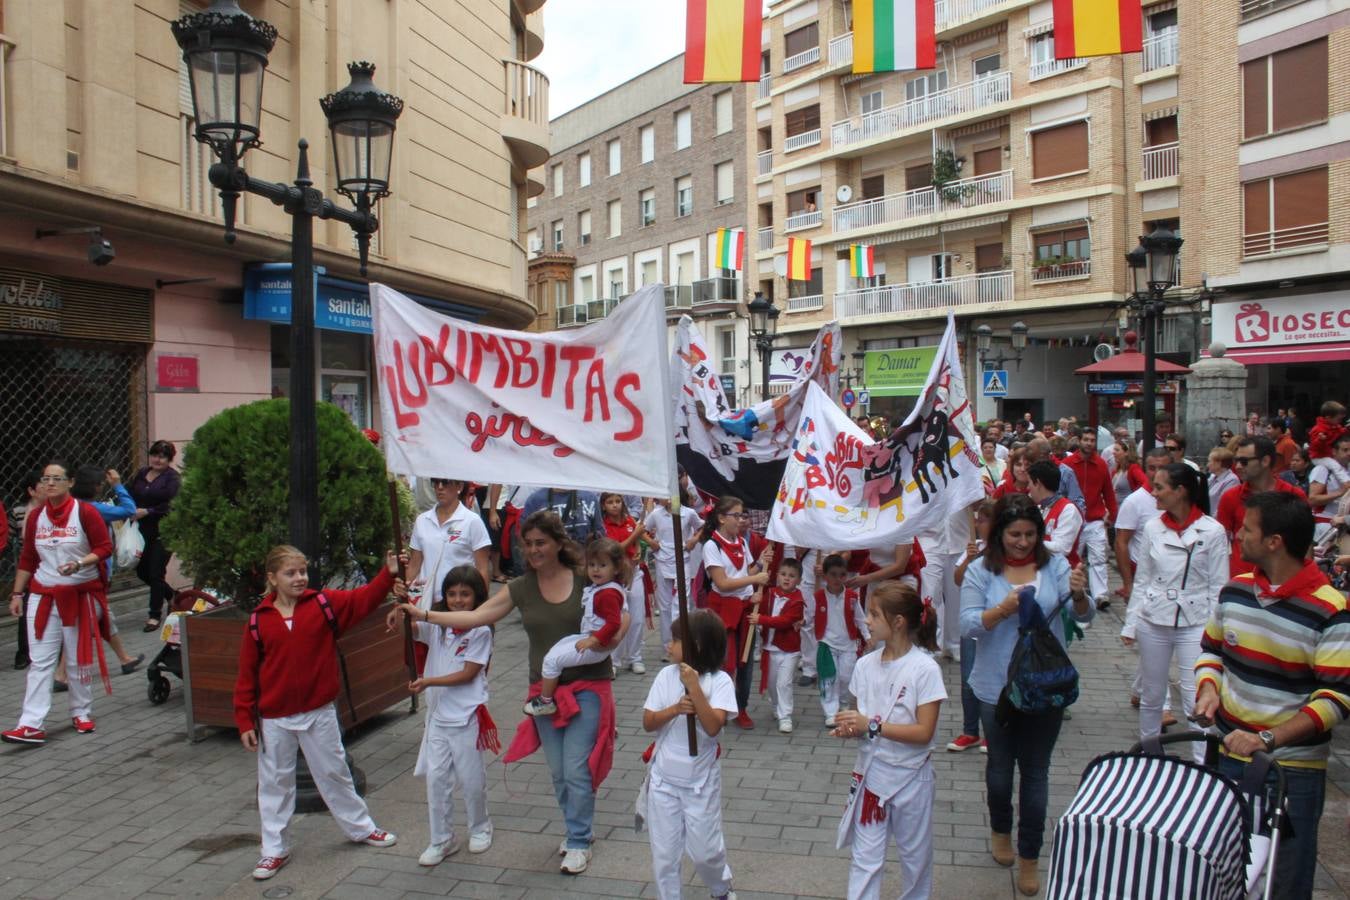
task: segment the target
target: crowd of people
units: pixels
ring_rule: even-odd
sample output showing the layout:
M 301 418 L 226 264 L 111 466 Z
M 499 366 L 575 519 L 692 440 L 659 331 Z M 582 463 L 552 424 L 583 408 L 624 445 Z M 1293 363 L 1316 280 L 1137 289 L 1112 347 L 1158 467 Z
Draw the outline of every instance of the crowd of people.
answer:
M 1183 437 L 1161 422 L 1155 448 L 1143 448 L 1123 429 L 1089 429 L 1068 418 L 1039 428 L 1026 420 L 982 424 L 979 455 L 986 499 L 934 523 L 909 544 L 860 549 L 782 546 L 757 533 L 740 498 L 705 496 L 680 472 L 680 501 L 563 489 L 471 485 L 449 476 L 415 480 L 420 507 L 405 556 L 389 558 L 370 583 L 351 591 L 311 588 L 305 557 L 293 547 L 276 547 L 264 562 L 269 591 L 249 619 L 234 704 L 242 744 L 256 754 L 263 849 L 253 877 L 269 879 L 290 860 L 296 755 L 303 748 L 318 789 L 348 839 L 384 848 L 398 839 L 375 825 L 347 770 L 336 708 L 341 682 L 335 637 L 395 596 L 386 624 L 414 623 L 419 675 L 408 688 L 426 697 L 428 713 L 414 773 L 426 779 L 431 839 L 417 862 L 433 867 L 465 846 L 454 830 L 453 793 L 467 806 L 467 852 L 484 853 L 493 841 L 482 753 L 501 748 L 486 700 L 495 629 L 515 610 L 528 645 L 523 717 L 504 756 L 509 763 L 542 748 L 566 831 L 559 847 L 560 871 L 579 875 L 591 862 L 596 794 L 616 754 L 614 677 L 646 676 L 645 631 L 659 629 L 662 665 L 650 680 L 641 723 L 653 737 L 637 810 L 651 840 L 653 881 L 661 898 L 681 897 L 681 860 L 687 855 L 714 898 L 733 895 L 723 830 L 719 747 L 726 728 L 756 729 L 751 710 L 764 710 L 784 735 L 817 716 L 831 738 L 856 742 L 857 756 L 838 840 L 852 852 L 848 897 L 878 897 L 889 844 L 895 844 L 906 899 L 932 894 L 933 740 L 946 694 L 941 664 L 960 663 L 961 730 L 945 749 L 984 752 L 990 852 L 1029 897 L 1039 891 L 1050 768 L 1069 701 L 1034 710 L 1019 701 L 1013 655 L 1029 622 L 1042 622 L 1065 651 L 1115 603 L 1122 603 L 1120 640 L 1140 657 L 1131 692 L 1141 740 L 1174 725 L 1173 694 L 1185 719 L 1220 736 L 1225 749 L 1220 770 L 1238 777 L 1254 751 L 1270 752 L 1288 774 L 1291 830 L 1276 861 L 1277 896 L 1310 897 L 1331 729 L 1350 709 L 1350 618 L 1334 585 L 1350 506 L 1350 438 L 1342 405 L 1329 401 L 1302 444 L 1287 417 L 1275 416 L 1190 455 Z M 41 745 L 59 659 L 64 656 L 75 733 L 92 733 L 92 674 L 108 679 L 101 643 L 116 637 L 106 603 L 110 519 L 139 520 L 146 547 L 137 571 L 151 591 L 146 627 L 158 627 L 168 591 L 156 526 L 178 487 L 173 445 L 158 441 L 127 492 L 114 471 L 75 493 L 69 468 L 53 461 L 30 484 L 11 613 L 27 618 L 27 686 L 22 717 L 4 741 Z M 796 687 L 817 687 L 819 710 L 799 708 Z M 680 591 L 690 599 L 687 621 L 678 615 Z M 117 503 L 94 505 L 110 489 Z M 1110 590 L 1111 565 L 1123 586 Z

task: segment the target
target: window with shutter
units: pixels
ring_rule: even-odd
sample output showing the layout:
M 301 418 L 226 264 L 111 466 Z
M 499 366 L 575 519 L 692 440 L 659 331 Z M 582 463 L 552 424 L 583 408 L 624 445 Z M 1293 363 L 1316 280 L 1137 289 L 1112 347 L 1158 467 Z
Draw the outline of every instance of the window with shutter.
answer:
M 654 131 L 654 125 L 644 125 L 640 130 L 641 156 L 642 163 L 651 163 L 654 159 L 654 148 L 655 144 Z
M 789 298 L 815 296 L 823 294 L 823 268 L 815 267 L 810 270 L 810 278 L 808 281 L 788 280 Z
M 785 117 L 785 125 L 786 135 L 790 137 L 812 131 L 820 128 L 820 119 L 819 104 L 788 112 Z
M 734 199 L 734 166 L 730 160 L 716 165 L 715 170 L 716 194 L 716 204 L 721 205 L 731 203 Z
M 864 200 L 882 198 L 885 194 L 885 179 L 884 174 L 879 174 L 874 176 L 864 177 L 861 182 L 861 189 L 862 195 L 860 199 Z
M 1003 246 L 1000 242 L 991 244 L 979 245 L 975 247 L 976 257 L 976 273 L 998 272 L 1003 270 Z
M 1326 120 L 1328 116 L 1328 50 L 1326 37 L 1273 54 L 1242 65 L 1243 104 L 1243 137 L 1250 139 Z
M 819 45 L 818 24 L 814 22 L 808 25 L 785 34 L 785 57 L 791 57 L 804 52 Z
M 579 177 L 578 182 L 580 187 L 585 187 L 590 185 L 591 181 L 591 160 L 589 152 L 583 152 L 578 158 Z
M 932 163 L 926 163 L 922 165 L 905 168 L 905 184 L 907 192 L 932 186 Z
M 1087 260 L 1091 258 L 1091 249 L 1089 232 L 1086 227 L 1071 228 L 1037 232 L 1033 236 L 1037 260 Z
M 1003 156 L 1001 147 L 994 147 L 973 152 L 973 175 L 977 177 L 997 173 L 1002 170 L 1002 162 Z
M 714 97 L 716 133 L 720 135 L 731 131 L 733 126 L 732 90 L 725 90 Z
M 1178 130 L 1177 117 L 1173 115 L 1147 121 L 1146 126 L 1146 146 L 1156 146 L 1178 142 Z
M 692 181 L 691 176 L 682 176 L 676 180 L 675 188 L 676 198 L 676 217 L 688 216 L 692 211 Z
M 692 134 L 691 130 L 692 124 L 690 110 L 686 108 L 675 113 L 675 149 L 677 150 L 689 147 L 692 141 Z
M 578 214 L 578 235 L 579 243 L 583 246 L 588 245 L 591 240 L 591 214 L 589 210 L 585 210 Z
M 1325 167 L 1246 183 L 1243 187 L 1244 199 L 1244 256 L 1254 256 L 1325 243 L 1328 238 L 1329 205 L 1328 198 L 1328 170 Z
M 621 201 L 615 200 L 609 202 L 607 207 L 609 230 L 608 236 L 611 238 L 617 237 L 621 235 Z
M 652 225 L 655 221 L 656 216 L 655 211 L 655 194 L 654 189 L 645 189 L 640 194 L 640 211 L 641 225 L 644 227 Z
M 620 174 L 621 170 L 621 142 L 619 138 L 611 139 L 607 144 L 608 168 L 608 174 L 611 176 Z
M 1087 121 L 1078 121 L 1032 133 L 1033 178 L 1037 179 L 1087 171 L 1089 165 L 1088 137 L 1089 129 Z
M 795 215 L 804 212 L 817 210 L 817 196 L 820 188 L 816 186 L 796 191 L 790 192 L 786 195 L 788 214 Z

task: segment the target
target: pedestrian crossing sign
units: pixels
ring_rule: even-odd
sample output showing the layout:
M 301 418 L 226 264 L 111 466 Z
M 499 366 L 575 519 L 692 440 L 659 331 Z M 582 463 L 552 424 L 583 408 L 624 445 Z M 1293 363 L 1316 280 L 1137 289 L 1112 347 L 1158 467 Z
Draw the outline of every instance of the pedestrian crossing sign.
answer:
M 987 397 L 1006 397 L 1008 393 L 1008 370 L 984 370 L 982 374 L 982 394 Z

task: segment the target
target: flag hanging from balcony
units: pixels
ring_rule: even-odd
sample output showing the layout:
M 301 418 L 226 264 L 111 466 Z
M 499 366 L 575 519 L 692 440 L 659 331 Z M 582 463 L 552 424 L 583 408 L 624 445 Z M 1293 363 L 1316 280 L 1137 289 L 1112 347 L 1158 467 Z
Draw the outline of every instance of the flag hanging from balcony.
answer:
M 867 245 L 855 244 L 850 246 L 850 275 L 854 278 L 871 278 L 875 276 L 875 264 L 874 247 Z
M 684 83 L 749 82 L 760 80 L 762 32 L 762 0 L 687 0 L 686 41 Z
M 1138 52 L 1142 52 L 1142 0 L 1053 0 L 1054 49 L 1057 60 Z
M 935 0 L 854 0 L 854 50 L 853 73 L 860 73 L 930 69 L 936 65 Z
M 811 265 L 812 245 L 810 240 L 794 238 L 788 238 L 787 271 L 786 276 L 788 280 L 807 281 L 811 280 Z
M 721 269 L 728 269 L 741 270 L 743 266 L 745 231 L 736 229 L 719 228 L 716 233 L 716 250 L 715 254 L 716 266 Z

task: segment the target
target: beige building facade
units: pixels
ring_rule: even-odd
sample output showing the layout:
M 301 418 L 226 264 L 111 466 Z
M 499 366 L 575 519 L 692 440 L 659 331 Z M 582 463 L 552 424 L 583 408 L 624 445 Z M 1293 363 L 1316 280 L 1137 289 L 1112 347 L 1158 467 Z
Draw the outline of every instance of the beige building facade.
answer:
M 139 462 L 153 438 L 185 442 L 205 419 L 222 408 L 287 392 L 289 294 L 290 219 L 259 196 L 242 197 L 236 243 L 224 243 L 219 200 L 206 175 L 213 158 L 193 137 L 192 104 L 170 21 L 208 5 L 177 0 L 0 0 L 0 380 L 6 400 L 0 418 L 6 449 L 0 472 L 6 503 L 22 471 L 49 453 L 124 469 Z M 535 317 L 526 295 L 525 201 L 544 187 L 526 174 L 549 155 L 548 79 L 528 63 L 543 49 L 542 0 L 366 2 L 362 0 L 241 0 L 246 11 L 278 28 L 263 90 L 262 145 L 244 157 L 249 174 L 283 183 L 295 178 L 298 140 L 308 138 L 313 182 L 338 204 L 328 130 L 318 99 L 348 83 L 347 62 L 360 58 L 376 63 L 376 84 L 406 101 L 394 141 L 391 196 L 380 202 L 368 280 L 390 284 L 435 309 L 501 326 L 526 327 Z M 353 236 L 345 225 L 315 222 L 316 264 L 321 266 L 316 309 L 320 399 L 339 403 L 361 427 L 378 426 L 378 383 L 372 369 L 367 282 L 359 273 Z M 116 257 L 93 264 L 106 240 Z

